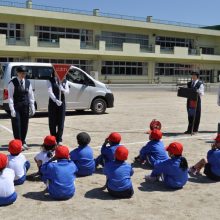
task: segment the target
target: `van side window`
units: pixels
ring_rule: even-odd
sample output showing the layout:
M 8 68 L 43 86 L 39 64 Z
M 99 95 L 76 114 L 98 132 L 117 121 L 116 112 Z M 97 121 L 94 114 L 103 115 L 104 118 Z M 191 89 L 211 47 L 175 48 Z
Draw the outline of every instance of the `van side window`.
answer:
M 66 77 L 66 79 L 73 83 L 81 84 L 85 84 L 85 79 L 87 78 L 84 73 L 77 69 L 73 69 L 72 71 L 71 69 Z
M 3 67 L 0 63 L 0 79 L 4 78 L 3 77 L 4 69 L 3 71 Z
M 26 66 L 26 67 L 28 71 L 27 75 L 26 76 L 27 79 L 32 79 L 33 78 L 32 69 L 34 67 L 30 66 Z M 18 67 L 19 66 L 13 66 L 11 72 L 11 78 L 18 76 L 17 75 L 17 71 L 16 71 Z
M 39 66 L 35 66 L 34 69 L 34 79 L 41 80 L 47 80 L 52 77 L 53 72 L 53 68 L 52 67 L 48 67 L 44 66 L 46 67 Z

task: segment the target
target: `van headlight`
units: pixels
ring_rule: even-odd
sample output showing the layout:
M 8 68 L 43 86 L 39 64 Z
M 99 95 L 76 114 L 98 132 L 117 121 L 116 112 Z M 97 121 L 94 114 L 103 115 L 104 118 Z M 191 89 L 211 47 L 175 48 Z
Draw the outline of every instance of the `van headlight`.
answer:
M 106 89 L 109 90 L 110 88 L 108 87 L 110 86 L 105 84 Z

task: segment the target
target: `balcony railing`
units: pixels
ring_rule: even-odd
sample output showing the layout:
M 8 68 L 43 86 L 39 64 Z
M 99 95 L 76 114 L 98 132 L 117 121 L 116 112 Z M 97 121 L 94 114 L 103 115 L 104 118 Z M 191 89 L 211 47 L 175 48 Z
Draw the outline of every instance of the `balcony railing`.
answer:
M 6 44 L 8 45 L 23 46 L 30 46 L 30 39 L 28 38 L 29 39 L 25 38 L 21 38 L 17 39 L 19 38 L 15 39 L 17 38 L 6 37 Z
M 31 6 L 32 9 L 46 11 L 59 12 L 63 13 L 78 14 L 92 16 L 94 16 L 94 12 L 92 11 L 81 10 L 75 9 L 65 8 L 59 7 L 49 6 L 33 4 Z M 95 16 L 105 17 L 110 18 L 125 20 L 130 20 L 134 21 L 147 22 L 147 18 L 145 17 L 141 17 L 124 15 L 107 13 L 98 12 Z M 155 19 L 152 18 L 149 22 L 153 23 L 170 25 L 186 27 L 195 28 L 203 28 L 207 26 L 208 25 L 201 25 L 188 23 L 172 21 L 165 20 Z M 0 6 L 14 7 L 19 8 L 27 8 L 26 3 L 23 3 L 8 1 L 1 0 L 0 2 Z
M 155 46 L 140 46 L 140 50 L 141 52 L 150 53 L 155 53 Z
M 174 48 L 172 47 L 161 47 L 160 49 L 160 53 L 163 54 L 174 54 Z

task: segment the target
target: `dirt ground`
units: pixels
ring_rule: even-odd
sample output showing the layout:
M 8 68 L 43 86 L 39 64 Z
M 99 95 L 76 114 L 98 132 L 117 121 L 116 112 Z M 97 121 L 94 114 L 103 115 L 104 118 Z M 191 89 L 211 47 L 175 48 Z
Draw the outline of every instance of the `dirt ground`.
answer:
M 145 183 L 144 179 L 144 174 L 150 174 L 150 170 L 143 167 L 134 167 L 134 174 L 132 178 L 133 186 L 135 192 L 133 198 L 120 200 L 110 197 L 107 192 L 100 189 L 105 184 L 105 177 L 100 169 L 93 176 L 75 179 L 76 193 L 74 197 L 67 201 L 54 201 L 44 195 L 43 191 L 45 187 L 43 183 L 37 182 L 26 181 L 24 185 L 15 187 L 19 196 L 17 200 L 13 205 L 0 208 L 0 220 L 17 219 L 34 219 L 93 219 L 97 220 L 102 219 L 161 219 L 194 219 L 219 219 L 219 207 L 220 183 L 216 183 L 208 180 L 204 175 L 197 178 L 189 177 L 189 181 L 182 190 L 175 191 L 166 189 L 162 183 Z M 64 133 L 64 144 L 70 147 L 70 150 L 76 147 L 76 135 L 83 130 L 89 133 L 92 140 L 90 145 L 93 147 L 95 157 L 99 155 L 100 147 L 104 140 L 110 132 L 115 131 L 120 132 L 122 136 L 122 142 L 129 150 L 129 157 L 128 162 L 132 163 L 134 158 L 138 153 L 140 149 L 148 140 L 148 135 L 143 133 L 148 130 L 150 121 L 155 118 L 162 122 L 163 140 L 166 145 L 173 141 L 179 141 L 183 143 L 184 147 L 184 154 L 188 161 L 189 165 L 192 165 L 200 159 L 205 156 L 217 131 L 217 124 L 219 120 L 220 109 L 217 105 L 217 94 L 216 90 L 206 93 L 202 100 L 202 114 L 200 128 L 200 132 L 192 136 L 183 134 L 187 126 L 186 99 L 177 97 L 176 91 L 172 89 L 155 88 L 122 87 L 119 86 L 112 89 L 115 97 L 115 107 L 107 110 L 107 113 L 102 115 L 94 115 L 89 111 L 80 114 L 75 112 L 68 112 L 66 117 Z M 49 135 L 47 113 L 37 113 L 35 117 L 30 119 L 27 142 L 32 148 L 24 153 L 31 162 L 30 174 L 37 170 L 33 157 L 40 149 L 40 145 L 43 141 L 44 136 Z M 7 154 L 7 144 L 12 138 L 11 125 L 10 120 L 4 112 L 0 110 L 0 151 Z

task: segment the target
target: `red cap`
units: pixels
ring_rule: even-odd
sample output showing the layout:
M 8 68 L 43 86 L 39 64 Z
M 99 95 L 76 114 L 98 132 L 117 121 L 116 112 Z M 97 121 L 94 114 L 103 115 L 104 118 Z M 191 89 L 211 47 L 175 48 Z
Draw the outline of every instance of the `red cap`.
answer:
M 181 143 L 177 142 L 171 142 L 173 143 L 169 144 L 170 145 L 166 147 L 166 150 L 172 154 L 178 156 L 182 155 L 183 149 L 183 145 Z
M 8 161 L 8 159 L 7 155 L 0 153 L 0 170 L 4 169 L 7 165 Z
M 121 135 L 120 134 L 116 132 L 113 132 L 109 135 L 108 140 L 114 143 L 120 143 L 121 139 Z
M 220 143 L 220 134 L 218 134 L 214 140 L 217 142 L 215 143 Z
M 153 129 L 150 133 L 150 139 L 155 140 L 160 140 L 162 137 L 162 132 L 161 131 L 157 129 Z
M 12 154 L 17 154 L 21 153 L 22 149 L 22 144 L 21 140 L 17 139 L 15 139 L 9 142 L 9 146 L 8 151 Z
M 156 129 L 161 130 L 162 124 L 161 126 L 161 122 L 156 119 L 153 119 L 150 124 L 150 128 L 151 130 Z
M 56 141 L 56 137 L 54 136 L 49 135 L 44 138 L 44 143 L 43 144 L 48 146 L 52 146 L 57 144 Z
M 67 146 L 58 146 L 55 150 L 55 157 L 58 159 L 69 159 L 69 150 Z
M 115 152 L 115 158 L 118 160 L 123 161 L 127 160 L 128 156 L 128 152 L 129 153 L 127 148 L 124 146 L 121 146 L 117 147 L 117 148 Z

